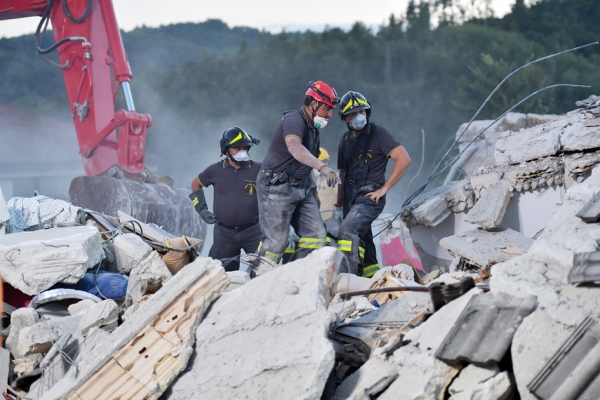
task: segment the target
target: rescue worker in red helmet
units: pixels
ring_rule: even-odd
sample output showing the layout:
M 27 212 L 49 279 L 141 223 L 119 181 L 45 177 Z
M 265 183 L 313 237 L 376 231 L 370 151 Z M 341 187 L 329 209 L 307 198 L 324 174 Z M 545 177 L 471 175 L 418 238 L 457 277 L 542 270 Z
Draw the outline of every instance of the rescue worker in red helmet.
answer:
M 381 213 L 385 205 L 385 195 L 403 176 L 411 161 L 405 149 L 389 130 L 382 126 L 370 122 L 371 105 L 363 95 L 354 91 L 350 91 L 341 98 L 339 114 L 348 127 L 348 131 L 342 135 L 338 149 L 338 167 L 343 184 L 338 186 L 337 208 L 338 218 L 342 219 L 338 233 L 338 248 L 346 255 L 347 265 L 342 264 L 341 272 L 348 272 L 365 277 L 371 277 L 379 270 L 371 226 L 373 222 Z M 386 164 L 390 158 L 395 162 L 390 176 L 385 180 Z
M 303 106 L 296 110 L 285 112 L 276 125 L 270 145 L 257 179 L 257 187 L 260 224 L 263 234 L 254 271 L 257 275 L 266 272 L 279 263 L 288 244 L 288 236 L 290 223 L 300 238 L 293 259 L 301 258 L 326 245 L 326 234 L 315 195 L 316 185 L 310 176 L 313 168 L 326 176 L 329 187 L 335 186 L 339 179 L 338 174 L 318 159 L 320 146 L 320 130 L 325 127 L 339 101 L 335 89 L 330 85 L 322 81 L 312 81 L 308 83 Z
M 215 224 L 213 239 L 213 244 L 209 252 L 209 257 L 223 260 L 225 271 L 234 271 L 239 269 L 239 261 L 230 259 L 240 256 L 241 248 L 247 253 L 256 253 L 261 237 L 261 231 L 258 222 L 258 207 L 256 191 L 256 181 L 258 172 L 261 167 L 261 163 L 250 160 L 248 152 L 253 145 L 260 143 L 258 139 L 252 137 L 239 127 L 232 127 L 224 132 L 220 141 L 221 155 L 227 158 L 209 166 L 192 181 L 192 188 L 193 192 L 190 197 L 202 219 L 209 224 Z M 214 185 L 214 202 L 213 206 L 214 214 L 208 210 L 202 188 Z

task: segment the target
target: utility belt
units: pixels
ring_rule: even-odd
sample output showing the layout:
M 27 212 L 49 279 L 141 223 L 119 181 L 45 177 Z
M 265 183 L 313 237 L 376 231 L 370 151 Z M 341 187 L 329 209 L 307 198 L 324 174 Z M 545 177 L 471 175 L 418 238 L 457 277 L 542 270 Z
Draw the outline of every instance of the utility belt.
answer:
M 229 227 L 225 225 L 220 222 L 218 222 L 219 225 L 227 229 L 233 230 L 236 232 L 240 232 L 244 230 L 257 224 L 259 220 L 255 220 L 250 224 L 246 226 L 242 227 Z
M 289 177 L 288 173 L 284 169 L 284 171 L 275 172 L 269 169 L 263 169 L 262 172 L 265 176 L 264 182 L 266 186 L 274 186 L 282 184 L 287 182 L 292 186 L 300 186 L 304 184 L 309 178 L 300 179 Z

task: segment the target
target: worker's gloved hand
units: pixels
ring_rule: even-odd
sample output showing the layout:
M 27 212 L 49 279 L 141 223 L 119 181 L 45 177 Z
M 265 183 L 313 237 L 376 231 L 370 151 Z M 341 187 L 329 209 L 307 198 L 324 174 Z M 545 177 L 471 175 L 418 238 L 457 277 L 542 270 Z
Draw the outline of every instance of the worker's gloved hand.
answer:
M 341 224 L 343 220 L 343 208 L 341 207 L 335 207 L 334 214 L 334 220 Z
M 213 213 L 206 209 L 202 209 L 199 214 L 204 221 L 209 224 L 213 224 L 217 222 L 217 218 L 216 217 Z
M 323 165 L 320 169 L 319 167 L 319 172 L 327 178 L 327 183 L 329 187 L 335 187 L 336 183 L 340 183 L 340 180 L 337 172 L 330 168 L 327 165 Z

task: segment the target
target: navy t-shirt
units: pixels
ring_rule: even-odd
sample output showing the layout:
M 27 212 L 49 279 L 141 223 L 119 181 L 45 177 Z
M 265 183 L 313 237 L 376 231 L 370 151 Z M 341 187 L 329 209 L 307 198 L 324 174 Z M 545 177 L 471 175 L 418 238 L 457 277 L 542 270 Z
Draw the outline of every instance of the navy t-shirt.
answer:
M 385 175 L 388 158 L 393 151 L 402 145 L 389 130 L 379 125 L 369 123 L 356 138 L 348 131 L 341 138 L 338 149 L 338 170 L 344 170 L 345 180 L 349 180 L 357 177 L 358 169 L 359 165 L 366 159 L 368 166 L 367 181 L 383 185 L 385 182 Z M 369 134 L 373 135 L 369 148 L 366 155 L 361 154 Z
M 301 109 L 287 112 L 280 118 L 275 129 L 267 154 L 262 163 L 262 168 L 274 170 L 274 172 L 287 171 L 290 177 L 298 179 L 303 179 L 309 176 L 313 168 L 300 163 L 294 174 L 289 172 L 295 163 L 298 163 L 290 153 L 285 142 L 285 138 L 289 135 L 293 135 L 299 137 L 303 145 L 317 158 L 320 146 L 319 131 L 314 126 L 306 114 L 304 108 Z
M 236 169 L 230 165 L 227 158 L 208 167 L 198 175 L 198 179 L 203 187 L 214 186 L 214 197 L 213 212 L 220 223 L 227 227 L 246 227 L 258 220 L 258 206 L 256 192 L 256 181 L 258 172 L 261 168 L 261 163 L 252 161 L 249 161 L 246 166 Z

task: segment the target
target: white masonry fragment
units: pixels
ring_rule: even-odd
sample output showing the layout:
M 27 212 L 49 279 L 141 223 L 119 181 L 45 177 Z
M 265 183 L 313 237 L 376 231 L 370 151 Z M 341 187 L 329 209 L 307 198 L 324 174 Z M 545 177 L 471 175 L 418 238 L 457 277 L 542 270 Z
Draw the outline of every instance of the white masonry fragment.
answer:
M 480 199 L 470 211 L 465 218 L 466 221 L 480 226 L 485 229 L 491 229 L 499 226 L 503 218 L 512 195 L 511 190 L 511 185 L 505 181 L 500 181 L 490 186 L 483 194 Z

